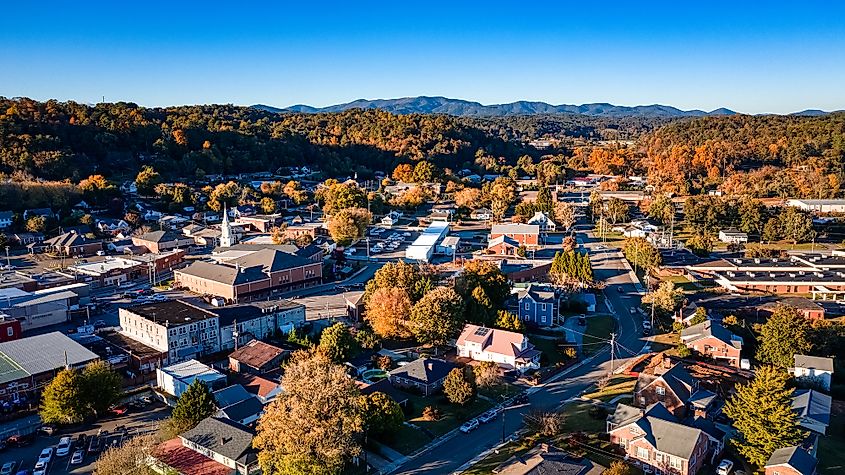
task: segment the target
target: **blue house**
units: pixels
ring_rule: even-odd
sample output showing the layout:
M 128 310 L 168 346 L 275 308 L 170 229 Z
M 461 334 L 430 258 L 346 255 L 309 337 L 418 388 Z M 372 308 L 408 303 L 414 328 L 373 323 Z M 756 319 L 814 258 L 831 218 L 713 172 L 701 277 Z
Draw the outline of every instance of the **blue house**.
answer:
M 535 284 L 530 284 L 526 287 L 517 291 L 517 296 L 518 306 L 517 315 L 521 321 L 526 323 L 545 327 L 554 325 L 558 322 L 559 308 L 559 301 L 557 296 L 552 288 Z

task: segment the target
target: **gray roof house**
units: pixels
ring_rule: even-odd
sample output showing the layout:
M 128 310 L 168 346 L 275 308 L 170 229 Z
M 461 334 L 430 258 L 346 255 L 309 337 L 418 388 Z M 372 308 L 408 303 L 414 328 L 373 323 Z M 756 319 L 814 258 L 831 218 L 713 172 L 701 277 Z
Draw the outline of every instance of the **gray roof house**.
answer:
M 807 382 L 816 382 L 823 388 L 829 392 L 831 385 L 832 375 L 834 372 L 834 363 L 832 358 L 801 355 L 796 354 L 794 357 L 794 365 L 789 371 L 797 379 Z
M 388 379 L 393 386 L 404 388 L 412 388 L 418 390 L 425 396 L 431 395 L 441 388 L 444 380 L 448 374 L 456 365 L 441 359 L 423 357 L 389 372 Z
M 516 313 L 520 320 L 528 324 L 538 326 L 554 326 L 557 322 L 559 318 L 559 301 L 557 295 L 554 290 L 550 287 L 534 284 L 530 284 L 526 287 L 516 291 L 516 297 L 518 304 L 518 309 Z
M 804 428 L 815 432 L 824 435 L 830 422 L 832 397 L 814 390 L 796 390 L 793 394 L 792 408 L 798 413 L 799 425 Z
M 816 472 L 817 462 L 816 458 L 800 447 L 794 446 L 775 450 L 765 465 L 766 473 L 778 473 L 779 468 L 784 469 L 782 473 L 796 473 L 802 475 L 814 475 Z M 790 467 L 792 471 L 786 472 Z
M 242 424 L 221 417 L 210 417 L 203 420 L 195 427 L 179 436 L 183 446 L 205 455 L 222 464 L 244 475 L 251 473 L 258 468 L 257 450 L 252 448 L 253 432 Z

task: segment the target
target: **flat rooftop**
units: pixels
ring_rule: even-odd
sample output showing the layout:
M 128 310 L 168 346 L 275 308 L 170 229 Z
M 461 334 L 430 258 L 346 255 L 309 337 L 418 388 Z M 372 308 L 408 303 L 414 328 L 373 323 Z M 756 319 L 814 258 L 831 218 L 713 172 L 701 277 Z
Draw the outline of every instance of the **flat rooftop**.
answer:
M 181 300 L 171 300 L 167 301 L 131 306 L 126 309 L 126 310 L 156 323 L 168 326 L 176 326 L 217 317 L 214 313 L 194 305 Z

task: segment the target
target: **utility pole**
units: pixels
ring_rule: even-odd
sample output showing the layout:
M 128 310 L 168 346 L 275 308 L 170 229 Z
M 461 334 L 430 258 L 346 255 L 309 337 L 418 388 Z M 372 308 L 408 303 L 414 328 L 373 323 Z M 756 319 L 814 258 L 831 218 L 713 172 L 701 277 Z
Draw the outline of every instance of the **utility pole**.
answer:
M 611 370 L 610 372 L 611 376 L 614 372 L 615 368 L 615 343 L 616 333 L 611 333 L 610 347 L 611 355 Z

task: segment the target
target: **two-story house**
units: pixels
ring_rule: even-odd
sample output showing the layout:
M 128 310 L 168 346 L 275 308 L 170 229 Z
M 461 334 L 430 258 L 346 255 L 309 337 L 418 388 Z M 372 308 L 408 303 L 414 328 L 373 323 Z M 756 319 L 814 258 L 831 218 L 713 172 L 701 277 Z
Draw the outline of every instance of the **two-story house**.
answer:
M 557 224 L 543 211 L 537 211 L 534 216 L 530 218 L 527 222 L 527 224 L 532 225 L 538 225 L 541 233 L 555 232 L 557 228 Z
M 801 355 L 796 354 L 794 357 L 794 367 L 790 369 L 790 373 L 798 380 L 810 381 L 818 383 L 821 387 L 828 391 L 830 391 L 832 375 L 834 371 L 833 359 L 826 357 L 820 357 Z
M 159 445 L 153 452 L 150 457 L 154 470 L 160 473 L 173 473 L 215 475 L 248 475 L 259 471 L 257 452 L 252 446 L 254 432 L 238 422 L 221 417 L 210 417 L 203 420 L 194 428 Z
M 634 406 L 642 408 L 649 407 L 658 402 L 677 418 L 683 418 L 687 412 L 687 405 L 692 396 L 698 389 L 698 383 L 680 363 L 672 365 L 667 358 L 661 365 L 652 372 L 642 372 L 638 377 L 634 391 Z M 667 370 L 664 365 L 670 365 Z
M 801 427 L 822 435 L 825 435 L 830 422 L 831 415 L 832 399 L 830 396 L 814 390 L 801 389 L 793 391 L 792 402 L 792 407 L 798 417 L 798 423 Z
M 546 327 L 555 325 L 558 321 L 559 313 L 559 301 L 555 292 L 552 288 L 535 284 L 530 284 L 526 287 L 516 291 L 516 298 L 518 305 L 517 315 L 520 320 L 531 325 Z
M 615 413 L 607 417 L 607 426 L 610 442 L 622 448 L 626 453 L 629 460 L 635 460 L 646 466 L 651 467 L 657 474 L 694 475 L 708 461 L 709 447 L 708 437 L 702 430 L 681 424 L 663 404 L 657 403 L 645 409 L 637 408 L 623 404 L 618 404 Z
M 692 350 L 702 356 L 724 361 L 732 367 L 740 368 L 740 356 L 743 342 L 742 338 L 734 334 L 718 323 L 710 320 L 683 329 L 680 336 L 683 343 Z
M 527 336 L 519 333 L 467 324 L 464 328 L 456 343 L 458 356 L 469 358 L 478 361 L 491 361 L 522 372 L 531 369 L 539 368 L 540 353 L 528 340 Z

